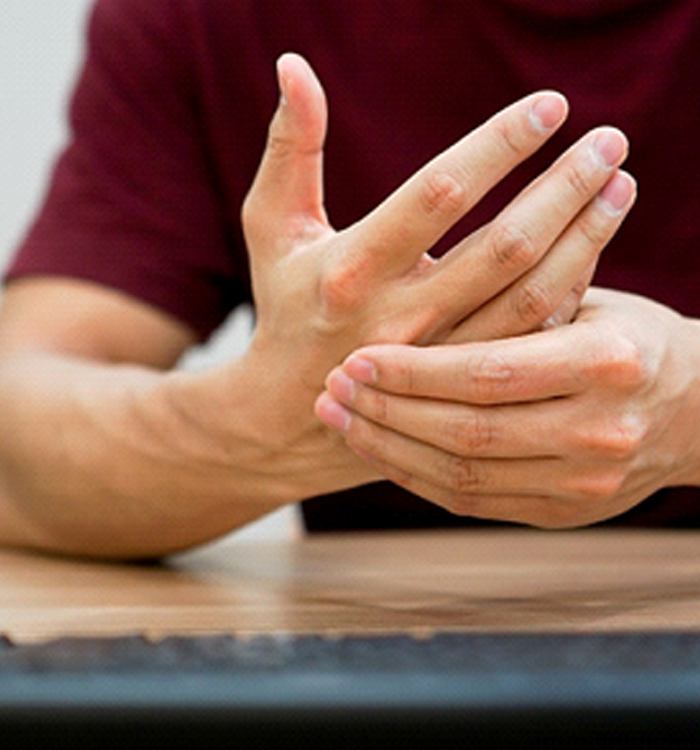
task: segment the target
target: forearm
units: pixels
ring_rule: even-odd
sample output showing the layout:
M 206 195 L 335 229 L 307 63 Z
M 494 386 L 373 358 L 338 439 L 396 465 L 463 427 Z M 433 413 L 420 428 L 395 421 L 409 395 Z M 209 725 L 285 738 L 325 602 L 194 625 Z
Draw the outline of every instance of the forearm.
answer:
M 438 263 L 426 253 L 502 177 L 541 146 L 566 117 L 566 103 L 562 96 L 541 91 L 506 109 L 433 159 L 364 218 L 339 232 L 330 226 L 323 203 L 322 152 L 326 129 L 326 106 L 321 86 L 304 60 L 294 55 L 281 57 L 278 67 L 283 96 L 270 128 L 269 144 L 242 211 L 257 317 L 256 335 L 248 354 L 237 363 L 199 377 L 117 367 L 41 355 L 5 354 L 0 371 L 0 542 L 31 545 L 74 553 L 124 557 L 164 554 L 220 535 L 280 505 L 379 479 L 381 473 L 352 455 L 341 437 L 324 429 L 312 412 L 328 372 L 358 346 L 373 342 L 421 343 L 509 337 L 538 328 L 579 285 L 633 202 L 633 180 L 616 171 L 627 154 L 623 135 L 606 127 L 587 134 L 484 228 L 458 243 Z M 14 302 L 4 311 L 2 327 L 12 346 L 59 341 L 58 349 L 115 361 L 146 361 L 153 343 L 167 339 L 181 352 L 185 345 L 162 320 L 145 335 L 143 323 L 157 318 L 120 296 L 107 302 L 104 293 L 93 293 L 79 316 L 61 294 L 36 315 L 46 303 L 45 296 L 22 296 L 15 287 Z M 122 332 L 138 331 L 139 346 Z M 124 325 L 123 311 L 140 324 Z
M 165 374 L 144 368 L 97 364 L 48 354 L 24 354 L 7 357 L 0 369 L 0 542 L 77 554 L 112 557 L 158 556 L 214 538 L 313 490 L 283 475 L 285 467 L 274 460 L 276 451 L 255 418 L 257 396 L 246 390 L 249 378 L 242 367 L 230 366 L 225 396 L 211 386 L 211 375 Z

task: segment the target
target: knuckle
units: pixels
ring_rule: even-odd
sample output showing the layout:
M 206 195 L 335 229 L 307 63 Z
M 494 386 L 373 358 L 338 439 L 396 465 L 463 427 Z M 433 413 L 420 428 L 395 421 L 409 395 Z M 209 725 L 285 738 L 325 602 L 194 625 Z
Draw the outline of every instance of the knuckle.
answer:
M 471 398 L 478 402 L 488 402 L 498 397 L 500 391 L 505 387 L 511 386 L 517 377 L 516 370 L 509 361 L 495 353 L 491 353 L 474 356 L 465 364 L 465 370 L 463 374 L 464 380 L 467 386 L 467 398 Z
M 507 269 L 520 270 L 531 267 L 537 259 L 537 253 L 535 244 L 527 231 L 522 228 L 509 224 L 502 224 L 496 223 L 492 231 L 490 241 L 490 253 L 497 267 Z
M 635 388 L 640 387 L 645 384 L 647 377 L 647 367 L 641 349 L 636 343 L 626 338 L 624 348 L 618 349 L 617 356 L 614 361 L 614 377 L 615 383 L 622 387 Z
M 549 293 L 542 283 L 535 279 L 529 279 L 516 291 L 513 297 L 513 309 L 517 319 L 529 325 L 541 322 L 547 319 L 554 311 L 552 300 Z
M 469 455 L 477 453 L 490 447 L 495 439 L 493 424 L 481 411 L 469 408 L 446 422 L 445 429 L 449 442 L 457 453 L 463 455 Z
M 586 200 L 594 193 L 593 189 L 591 177 L 585 172 L 579 164 L 571 162 L 565 170 L 564 175 L 567 184 L 576 196 L 582 200 Z
M 323 309 L 332 312 L 341 312 L 356 308 L 361 303 L 362 291 L 366 286 L 364 282 L 365 275 L 360 264 L 345 261 L 341 263 L 337 262 L 332 264 L 321 273 L 318 283 L 318 293 Z
M 598 356 L 593 359 L 590 374 L 604 385 L 621 389 L 636 389 L 642 387 L 646 382 L 648 376 L 647 367 L 642 351 L 637 343 L 625 335 L 611 332 L 604 343 L 598 346 L 599 351 Z
M 474 460 L 460 456 L 451 456 L 448 461 L 447 472 L 448 485 L 451 490 L 459 495 L 466 495 L 474 493 L 483 488 L 483 479 L 480 473 L 476 468 Z
M 575 494 L 583 500 L 589 502 L 603 502 L 612 498 L 619 493 L 623 486 L 626 478 L 626 473 L 618 469 L 612 469 L 604 471 L 599 471 L 587 474 L 578 478 L 572 482 L 571 487 Z
M 332 312 L 344 311 L 350 309 L 354 306 L 354 292 L 347 278 L 342 274 L 335 273 L 331 274 L 323 275 L 319 281 L 319 296 L 324 310 Z
M 418 198 L 419 204 L 423 212 L 428 215 L 436 215 L 453 216 L 462 212 L 465 202 L 465 190 L 459 179 L 445 168 L 437 169 L 433 168 L 428 170 L 420 179 Z
M 641 419 L 627 416 L 616 420 L 611 420 L 599 427 L 582 435 L 580 441 L 582 447 L 594 455 L 613 460 L 629 460 L 635 457 L 641 448 L 649 428 Z
M 498 139 L 506 151 L 517 158 L 522 158 L 525 154 L 525 146 L 521 137 L 519 137 L 519 131 L 509 119 L 505 118 L 495 119 L 493 123 L 494 130 Z
M 639 454 L 643 444 L 646 430 L 641 426 L 638 428 L 631 428 L 627 423 L 623 422 L 618 425 L 611 434 L 608 440 L 607 451 L 611 458 L 619 459 L 627 461 L 632 459 Z

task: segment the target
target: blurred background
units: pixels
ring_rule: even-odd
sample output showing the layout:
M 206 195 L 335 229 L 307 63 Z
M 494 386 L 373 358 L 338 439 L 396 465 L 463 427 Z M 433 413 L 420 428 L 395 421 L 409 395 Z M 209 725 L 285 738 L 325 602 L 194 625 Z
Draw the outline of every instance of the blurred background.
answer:
M 0 264 L 4 267 L 42 195 L 50 165 L 65 136 L 65 104 L 68 91 L 81 57 L 83 20 L 91 0 L 62 0 L 55 2 L 40 0 L 2 0 L 0 15 Z
M 0 0 L 0 268 L 4 269 L 42 198 L 52 164 L 67 136 L 66 111 L 69 93 L 82 59 L 84 27 L 92 0 Z M 191 369 L 203 368 L 231 358 L 245 349 L 252 323 L 250 310 L 236 312 L 205 347 L 199 347 L 185 357 L 181 366 Z M 274 538 L 298 532 L 297 513 L 289 507 L 244 531 L 244 535 Z

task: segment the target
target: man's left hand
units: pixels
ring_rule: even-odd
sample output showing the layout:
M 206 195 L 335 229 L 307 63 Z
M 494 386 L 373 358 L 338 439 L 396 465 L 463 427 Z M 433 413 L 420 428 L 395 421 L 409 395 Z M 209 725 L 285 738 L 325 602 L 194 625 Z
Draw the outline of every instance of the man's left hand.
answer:
M 651 300 L 616 291 L 591 289 L 574 323 L 521 337 L 488 342 L 425 347 L 380 344 L 358 350 L 330 374 L 315 409 L 321 420 L 344 431 L 348 445 L 391 481 L 458 514 L 526 523 L 543 527 L 570 527 L 593 523 L 624 512 L 663 486 L 700 483 L 700 325 Z

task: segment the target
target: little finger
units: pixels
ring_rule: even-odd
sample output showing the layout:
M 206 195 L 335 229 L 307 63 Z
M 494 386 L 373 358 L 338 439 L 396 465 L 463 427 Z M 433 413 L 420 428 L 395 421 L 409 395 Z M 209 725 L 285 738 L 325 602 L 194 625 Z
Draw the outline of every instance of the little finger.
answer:
M 598 255 L 619 229 L 636 196 L 636 183 L 628 173 L 620 171 L 611 178 L 597 197 L 587 205 L 557 240 L 551 249 L 534 268 L 503 293 L 493 299 L 466 319 L 445 339 L 449 343 L 485 340 L 527 333 L 537 328 L 553 314 L 591 266 L 595 264 Z

